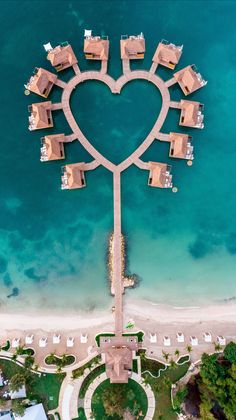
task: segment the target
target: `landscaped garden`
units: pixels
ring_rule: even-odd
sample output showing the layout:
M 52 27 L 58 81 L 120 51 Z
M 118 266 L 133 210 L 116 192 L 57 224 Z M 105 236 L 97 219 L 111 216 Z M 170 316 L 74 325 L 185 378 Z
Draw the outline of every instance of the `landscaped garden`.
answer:
M 64 367 L 71 365 L 75 362 L 75 357 L 72 355 L 67 355 L 65 354 L 60 357 L 57 356 L 53 353 L 52 353 L 46 357 L 45 362 L 48 366 L 49 365 L 57 366 L 57 368 L 61 369 Z
M 176 383 L 181 378 L 185 375 L 188 369 L 190 364 L 187 360 L 187 358 L 181 361 L 186 363 L 179 365 L 172 361 L 171 365 L 165 369 L 165 365 L 157 361 L 152 359 L 146 358 L 145 351 L 140 352 L 141 362 L 141 369 L 143 373 L 142 375 L 145 383 L 150 385 L 155 396 L 156 403 L 156 407 L 153 419 L 158 420 L 162 419 L 165 420 L 176 420 L 177 416 L 176 411 L 173 409 L 171 401 L 171 385 Z M 150 374 L 144 371 L 148 370 Z
M 92 397 L 92 412 L 95 420 L 107 419 L 108 420 L 120 420 L 124 418 L 125 413 L 129 413 L 134 416 L 135 419 L 144 419 L 148 407 L 148 403 L 146 394 L 142 387 L 134 380 L 130 379 L 127 384 L 111 384 L 109 379 L 107 379 L 98 386 Z
M 59 393 L 62 382 L 64 378 L 64 374 L 41 374 L 33 373 L 29 370 L 24 367 L 18 365 L 13 361 L 2 359 L 0 359 L 0 368 L 2 372 L 3 378 L 13 382 L 19 386 L 25 385 L 26 387 L 27 398 L 31 400 L 35 400 L 38 402 L 42 402 L 46 411 L 57 408 L 58 404 Z

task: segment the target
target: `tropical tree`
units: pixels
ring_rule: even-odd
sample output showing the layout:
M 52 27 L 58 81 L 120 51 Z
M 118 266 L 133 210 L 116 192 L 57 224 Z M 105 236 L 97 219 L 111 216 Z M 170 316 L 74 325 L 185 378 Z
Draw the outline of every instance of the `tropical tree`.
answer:
M 15 392 L 19 391 L 20 387 L 21 389 L 24 384 L 25 386 L 26 378 L 25 374 L 21 373 L 16 373 L 11 379 L 9 385 L 9 390 L 13 392 Z
M 66 366 L 67 362 L 67 355 L 65 354 L 63 354 L 60 360 L 61 364 L 62 367 Z
M 177 348 L 175 351 L 175 356 L 177 356 L 177 359 L 180 355 L 180 352 Z
M 186 349 L 188 352 L 189 353 L 193 352 L 191 351 L 193 350 L 191 345 L 187 345 Z
M 170 357 L 170 353 L 166 353 L 166 352 L 162 350 L 162 354 L 165 360 L 168 361 L 169 357 Z
M 171 357 L 170 364 L 170 369 L 176 369 L 177 367 L 177 365 L 173 359 Z
M 235 364 L 236 364 L 236 343 L 235 343 L 231 341 L 231 342 L 227 344 L 224 350 L 224 355 L 225 357 L 230 363 Z
M 25 408 L 24 404 L 23 404 L 21 399 L 14 399 L 12 402 L 12 408 L 13 412 L 16 416 L 23 417 L 23 416 L 25 412 Z
M 218 343 L 214 343 L 215 352 L 216 351 L 218 352 L 222 350 L 222 348 L 220 344 Z

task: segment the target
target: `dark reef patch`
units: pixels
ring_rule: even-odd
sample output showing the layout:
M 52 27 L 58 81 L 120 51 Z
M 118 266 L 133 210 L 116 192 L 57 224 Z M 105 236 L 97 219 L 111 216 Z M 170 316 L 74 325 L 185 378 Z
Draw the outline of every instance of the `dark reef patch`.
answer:
M 30 268 L 25 270 L 24 273 L 28 278 L 34 280 L 36 282 L 40 282 L 46 279 L 46 278 L 47 277 L 38 275 L 35 273 L 35 269 L 34 267 L 30 267 Z

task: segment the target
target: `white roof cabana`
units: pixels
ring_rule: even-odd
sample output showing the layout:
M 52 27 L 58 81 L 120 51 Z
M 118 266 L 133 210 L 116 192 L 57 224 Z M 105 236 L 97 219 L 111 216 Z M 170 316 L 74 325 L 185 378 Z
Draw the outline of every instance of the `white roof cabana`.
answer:
M 204 332 L 203 337 L 205 342 L 212 342 L 212 336 L 210 332 Z
M 48 43 L 43 45 L 44 48 L 46 52 L 48 52 L 52 50 L 53 50 L 53 48 L 50 42 L 48 42 Z
M 92 30 L 89 30 L 85 29 L 84 32 L 84 37 L 89 38 L 92 36 Z
M 71 347 L 70 348 L 74 346 L 74 338 L 72 337 L 68 337 L 67 340 L 67 345 L 66 343 L 67 347 Z
M 25 344 L 28 345 L 32 344 L 34 340 L 34 336 L 32 333 L 31 335 L 27 335 L 25 338 Z
M 46 337 L 42 337 L 41 339 L 40 337 L 39 343 L 39 347 L 44 348 L 46 347 L 47 343 L 47 338 Z
M 80 341 L 82 344 L 86 344 L 88 340 L 88 334 L 81 334 L 80 337 Z
M 197 346 L 198 344 L 198 338 L 195 336 L 190 336 L 190 341 L 192 346 Z
M 61 340 L 61 335 L 59 334 L 54 334 L 53 337 L 53 344 L 59 344 Z
M 182 332 L 178 332 L 176 335 L 176 336 L 178 343 L 184 343 L 185 339 L 184 334 Z
M 157 334 L 155 333 L 150 333 L 149 335 L 150 343 L 157 343 Z
M 20 338 L 14 338 L 12 341 L 12 348 L 18 348 L 20 345 Z
M 170 337 L 166 336 L 164 336 L 163 341 L 164 346 L 171 346 L 171 342 Z
M 225 344 L 226 346 L 226 341 L 225 337 L 220 335 L 221 336 L 217 336 L 217 343 L 224 346 Z

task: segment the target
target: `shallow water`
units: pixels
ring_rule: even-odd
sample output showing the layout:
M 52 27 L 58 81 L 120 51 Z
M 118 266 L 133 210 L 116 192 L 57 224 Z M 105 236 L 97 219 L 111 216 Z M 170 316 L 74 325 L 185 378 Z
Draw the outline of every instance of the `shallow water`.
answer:
M 137 273 L 141 279 L 139 287 L 128 294 L 137 297 L 145 297 L 154 301 L 182 305 L 226 299 L 236 296 L 235 271 L 236 267 L 235 176 L 236 145 L 234 135 L 234 109 L 236 81 L 235 70 L 236 60 L 233 47 L 236 41 L 235 26 L 236 2 L 198 1 L 144 1 L 21 1 L 2 1 L 0 20 L 1 41 L 0 48 L 1 98 L 0 233 L 0 305 L 3 310 L 24 311 L 29 308 L 77 310 L 111 305 L 107 286 L 106 263 L 106 246 L 108 235 L 112 229 L 112 175 L 102 167 L 86 175 L 87 189 L 72 191 L 60 191 L 60 162 L 39 163 L 40 138 L 46 131 L 29 132 L 27 128 L 27 105 L 42 100 L 32 94 L 25 98 L 23 85 L 36 65 L 52 70 L 41 45 L 49 41 L 54 45 L 67 39 L 72 45 L 83 70 L 99 68 L 96 63 L 85 62 L 82 52 L 84 28 L 92 28 L 95 34 L 108 34 L 110 41 L 109 73 L 116 79 L 121 73 L 121 62 L 119 56 L 119 39 L 121 34 L 136 34 L 144 31 L 147 51 L 143 61 L 132 63 L 132 68 L 149 68 L 158 41 L 163 38 L 185 47 L 178 69 L 195 62 L 209 84 L 191 96 L 205 104 L 205 127 L 204 131 L 191 129 L 185 131 L 193 135 L 195 158 L 193 166 L 188 168 L 185 161 L 171 161 L 174 183 L 179 189 L 178 194 L 147 187 L 147 173 L 132 167 L 122 175 L 123 230 L 128 240 L 128 271 Z M 73 110 L 85 133 L 98 148 L 116 163 L 128 155 L 143 139 L 153 123 L 160 108 L 160 97 L 153 87 L 139 81 L 126 86 L 119 97 L 111 94 L 106 87 L 94 82 L 88 82 L 77 88 L 72 99 Z M 168 162 L 168 145 L 155 142 L 145 154 L 144 159 Z M 89 161 L 90 157 L 77 142 L 66 146 L 66 162 Z M 178 126 L 178 111 L 171 110 L 162 131 L 182 131 Z M 54 112 L 55 126 L 51 133 L 61 132 L 70 133 L 69 127 L 60 112 Z M 172 72 L 162 67 L 157 73 L 167 80 Z M 60 100 L 60 89 L 56 87 L 51 96 L 54 101 Z M 172 99 L 181 98 L 179 89 L 174 87 L 171 91 Z M 62 78 L 67 79 L 72 76 L 72 71 L 63 72 Z M 14 288 L 14 296 L 8 298 Z M 227 21 L 227 31 L 223 30 Z

